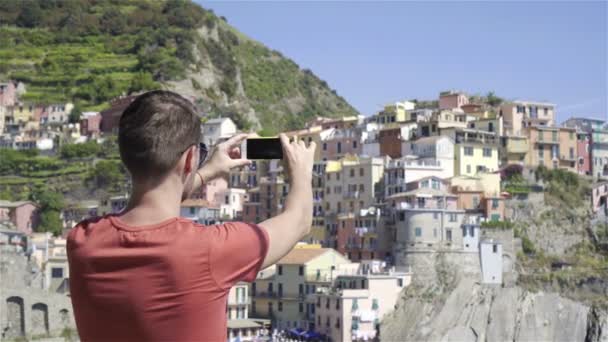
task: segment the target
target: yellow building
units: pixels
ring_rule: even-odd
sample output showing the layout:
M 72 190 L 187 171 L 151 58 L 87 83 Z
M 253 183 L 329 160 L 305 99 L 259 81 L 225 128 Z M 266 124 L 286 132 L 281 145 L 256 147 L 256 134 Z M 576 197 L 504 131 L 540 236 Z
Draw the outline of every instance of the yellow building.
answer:
M 481 172 L 492 172 L 498 170 L 499 166 L 498 149 L 496 145 L 486 144 L 474 141 L 464 141 L 459 143 L 455 144 L 455 175 L 461 175 L 474 176 Z
M 13 114 L 13 123 L 18 124 L 24 124 L 32 120 L 33 120 L 36 107 L 34 104 L 28 103 L 20 103 L 15 105 L 12 112 Z
M 397 122 L 402 122 L 409 121 L 409 116 L 407 111 L 415 109 L 415 103 L 407 101 L 402 102 L 397 102 L 393 104 L 386 105 L 382 111 L 377 114 L 376 122 L 380 124 L 385 124 Z
M 325 180 L 324 205 L 325 216 L 342 213 L 352 213 L 357 212 L 362 209 L 366 209 L 375 204 L 376 200 L 374 192 L 376 184 L 381 181 L 384 170 L 384 160 L 381 158 L 347 156 L 338 161 L 328 161 L 325 172 L 326 176 Z
M 501 161 L 503 165 L 514 164 L 523 164 L 526 156 L 529 150 L 528 138 L 524 136 L 502 136 L 499 151 Z
M 334 278 L 340 274 L 340 265 L 351 265 L 350 261 L 333 249 L 322 248 L 318 245 L 299 245 L 277 263 L 274 273 L 270 278 L 267 273 L 252 283 L 252 307 L 251 312 L 252 316 L 267 317 L 273 319 L 274 327 L 281 329 L 301 328 L 308 329 L 310 323 L 314 318 L 313 305 L 307 301 L 307 296 L 315 293 L 320 286 L 329 286 Z

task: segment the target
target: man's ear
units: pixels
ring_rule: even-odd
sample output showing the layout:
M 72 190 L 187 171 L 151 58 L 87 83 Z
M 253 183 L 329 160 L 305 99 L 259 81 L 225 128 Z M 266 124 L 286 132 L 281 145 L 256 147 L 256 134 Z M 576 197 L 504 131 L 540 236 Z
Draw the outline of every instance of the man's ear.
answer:
M 192 147 L 188 149 L 186 153 L 186 158 L 184 168 L 184 173 L 186 173 L 187 174 L 192 172 L 193 167 L 192 165 L 194 161 L 194 147 Z

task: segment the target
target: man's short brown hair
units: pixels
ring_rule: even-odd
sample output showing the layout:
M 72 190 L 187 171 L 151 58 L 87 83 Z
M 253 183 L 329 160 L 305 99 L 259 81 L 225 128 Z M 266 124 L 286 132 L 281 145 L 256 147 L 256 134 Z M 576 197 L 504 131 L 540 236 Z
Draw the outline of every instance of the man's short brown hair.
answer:
M 183 153 L 191 146 L 199 143 L 201 130 L 200 125 L 200 119 L 193 104 L 183 97 L 170 91 L 156 90 L 139 95 L 124 111 L 120 119 L 118 141 L 121 159 L 133 177 L 163 176 L 174 167 Z

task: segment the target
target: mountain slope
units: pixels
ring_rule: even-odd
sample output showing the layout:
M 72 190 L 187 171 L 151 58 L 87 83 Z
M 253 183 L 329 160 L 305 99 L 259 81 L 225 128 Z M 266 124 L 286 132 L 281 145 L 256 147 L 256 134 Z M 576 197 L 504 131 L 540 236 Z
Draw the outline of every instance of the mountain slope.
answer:
M 226 115 L 234 118 L 241 127 L 263 129 L 270 134 L 282 129 L 301 127 L 304 121 L 314 115 L 334 116 L 353 115 L 357 112 L 323 81 L 308 70 L 301 70 L 298 65 L 289 59 L 242 34 L 209 11 L 189 1 L 175 0 L 164 1 L 142 0 L 82 0 L 54 1 L 37 0 L 24 2 L 0 1 L 0 80 L 13 79 L 25 82 L 27 86 L 23 100 L 40 103 L 50 103 L 70 100 L 79 103 L 81 108 L 88 110 L 102 110 L 110 99 L 121 94 L 159 88 L 170 88 L 191 96 L 209 116 Z

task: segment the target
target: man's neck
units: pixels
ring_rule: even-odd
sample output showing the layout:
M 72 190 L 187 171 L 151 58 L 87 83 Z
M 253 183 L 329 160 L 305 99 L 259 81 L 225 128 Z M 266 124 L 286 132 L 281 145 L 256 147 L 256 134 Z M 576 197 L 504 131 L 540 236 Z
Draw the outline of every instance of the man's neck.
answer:
M 173 177 L 167 177 L 163 182 L 151 188 L 145 184 L 138 184 L 134 183 L 134 187 L 126 209 L 120 217 L 121 220 L 130 225 L 149 225 L 161 222 L 170 218 L 177 217 L 180 215 L 180 205 L 183 191 L 181 183 Z

